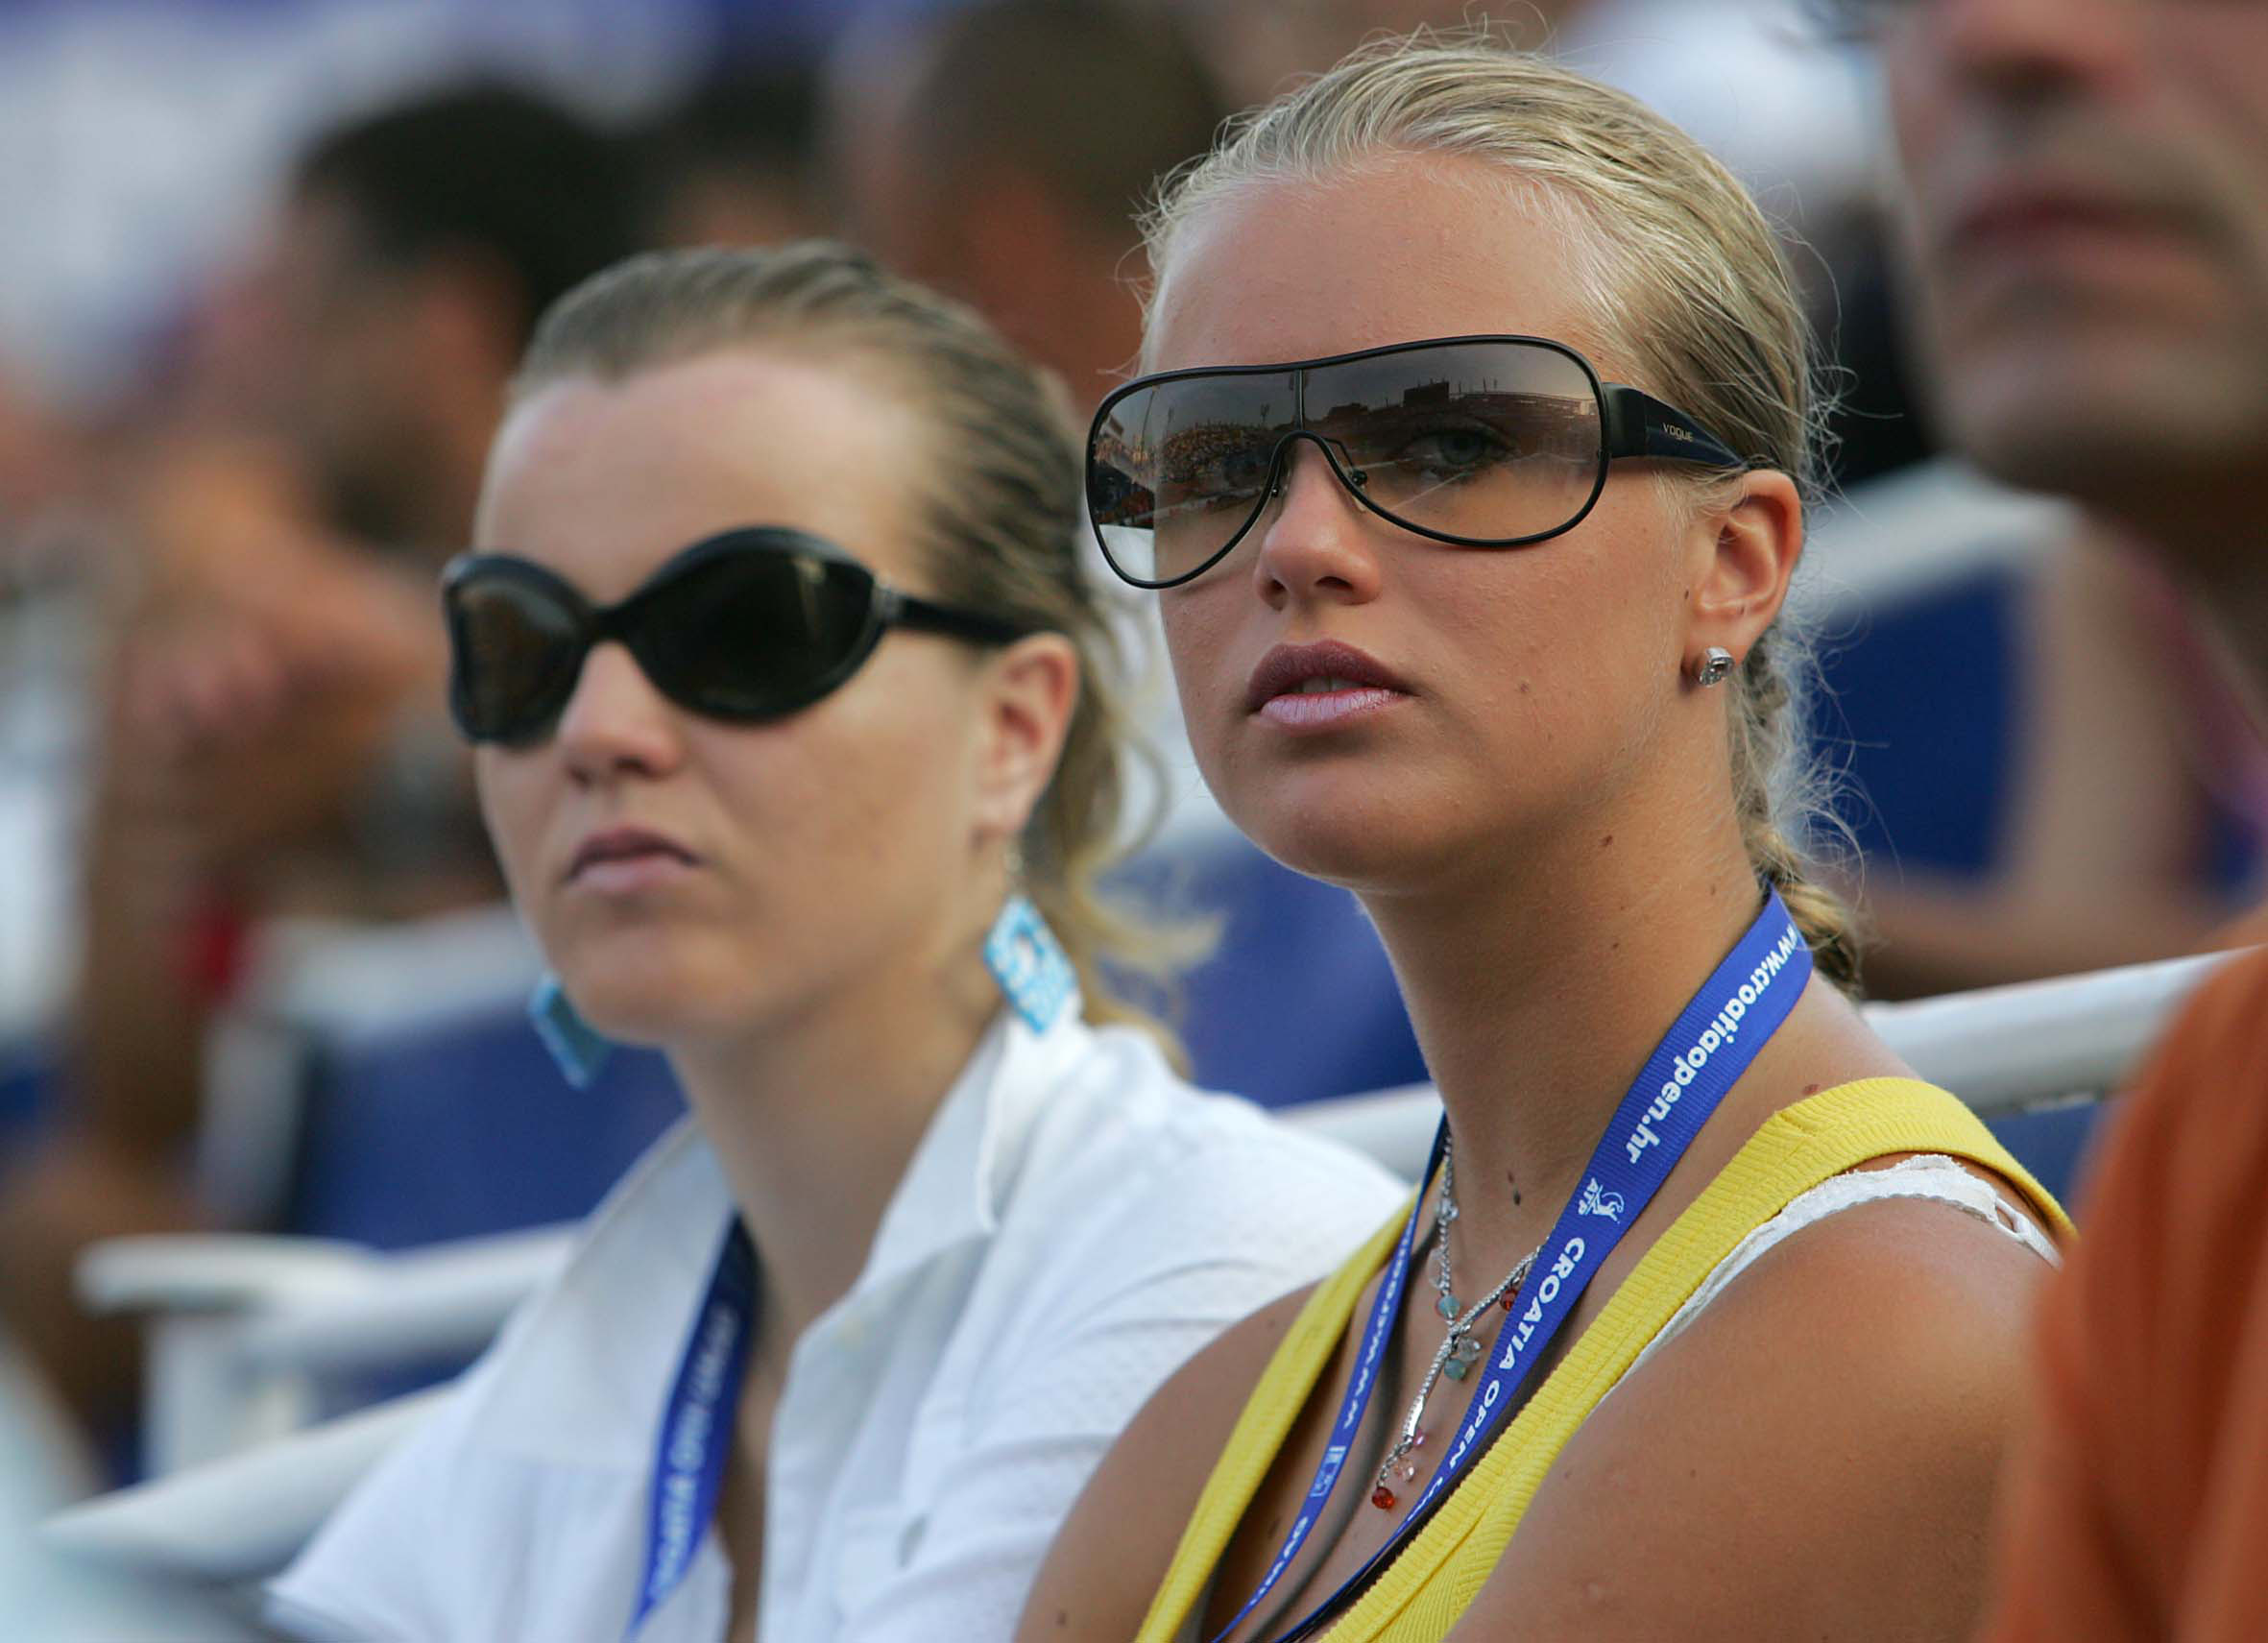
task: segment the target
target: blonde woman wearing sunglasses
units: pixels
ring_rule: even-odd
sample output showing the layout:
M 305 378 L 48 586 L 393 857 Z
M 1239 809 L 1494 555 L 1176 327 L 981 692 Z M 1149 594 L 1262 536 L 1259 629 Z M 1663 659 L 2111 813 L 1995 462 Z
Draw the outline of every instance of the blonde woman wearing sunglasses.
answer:
M 1448 1113 L 1425 1187 L 1331 1280 L 1258 1313 L 1170 1381 L 1106 1462 L 1050 1558 L 1020 1634 L 1041 1640 L 1715 1639 L 1964 1636 L 1981 1604 L 1989 1501 L 2020 1370 L 2021 1315 L 2067 1223 L 1953 1096 L 1916 1082 L 1851 1007 L 1851 938 L 1790 840 L 1793 644 L 1778 619 L 1799 554 L 1811 421 L 1802 323 L 1772 233 L 1739 186 L 1679 133 L 1620 94 L 1485 42 L 1370 48 L 1246 122 L 1168 188 L 1148 229 L 1154 283 L 1141 376 L 1103 403 L 1089 442 L 1089 508 L 1098 542 L 1123 579 L 1157 590 L 1196 761 L 1229 816 L 1280 860 L 1358 892 L 1384 935 Z
M 586 1068 L 606 1035 L 663 1047 L 691 1111 L 598 1210 L 564 1275 L 526 1304 L 434 1420 L 365 1483 L 275 1590 L 276 1621 L 306 1637 L 508 1643 L 905 1640 L 1005 1635 L 1054 1528 L 1112 1438 L 1169 1372 L 1233 1320 L 1339 1259 L 1396 1195 L 1382 1172 L 1184 1085 L 1098 968 L 1141 954 L 1093 888 L 1115 848 L 1125 741 L 1109 685 L 1106 627 L 1077 564 L 1076 443 L 1039 378 L 974 317 L 835 247 L 637 258 L 567 296 L 540 326 L 489 461 L 473 552 L 446 573 L 452 711 L 475 749 L 481 803 L 516 902 L 558 974 L 541 1017 L 571 1072 Z

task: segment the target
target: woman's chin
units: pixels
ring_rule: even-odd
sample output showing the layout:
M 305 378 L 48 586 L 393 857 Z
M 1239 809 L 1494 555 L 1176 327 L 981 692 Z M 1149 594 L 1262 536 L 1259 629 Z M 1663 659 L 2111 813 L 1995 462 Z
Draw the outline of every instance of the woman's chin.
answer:
M 1358 893 L 1413 891 L 1468 875 L 1477 857 L 1491 854 L 1485 842 L 1443 823 L 1445 818 L 1407 802 L 1394 802 L 1375 793 L 1346 804 L 1270 807 L 1248 817 L 1235 817 L 1241 829 L 1270 858 L 1298 874 Z
M 1356 891 L 1391 885 L 1408 876 L 1413 866 L 1411 841 L 1387 828 L 1365 825 L 1343 814 L 1325 816 L 1309 813 L 1267 817 L 1264 824 L 1246 828 L 1247 834 L 1271 858 L 1303 876 Z
M 585 1023 L 610 1042 L 627 1046 L 665 1050 L 687 1036 L 687 1027 L 681 1020 L 651 1011 L 615 1006 L 611 1003 L 594 1006 L 576 1006 Z
M 584 1021 L 606 1037 L 620 1043 L 664 1049 L 726 1031 L 744 1007 L 745 984 L 730 989 L 731 998 L 696 966 L 668 963 L 650 954 L 644 962 L 567 962 L 559 966 L 567 993 Z

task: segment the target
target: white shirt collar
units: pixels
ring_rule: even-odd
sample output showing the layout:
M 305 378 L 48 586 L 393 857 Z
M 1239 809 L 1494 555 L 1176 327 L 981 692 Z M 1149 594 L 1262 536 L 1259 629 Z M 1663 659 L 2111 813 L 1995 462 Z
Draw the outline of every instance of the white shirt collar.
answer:
M 1002 1210 L 1023 1161 L 1024 1149 L 1059 1072 L 1085 1054 L 1092 1033 L 1074 1009 L 1044 1034 L 1035 1034 L 1012 1010 L 1001 1011 L 943 1099 L 883 1214 L 866 1265 L 843 1301 L 848 1305 L 970 1240 L 988 1239 L 999 1231 Z
M 735 1208 L 717 1159 L 689 1118 L 660 1139 L 601 1205 L 559 1281 L 517 1319 L 484 1368 L 485 1441 L 533 1460 L 586 1466 L 648 1468 L 661 1412 Z M 866 1262 L 853 1288 L 811 1326 L 814 1336 L 857 1314 L 869 1298 L 965 1244 L 993 1237 L 1035 1124 L 1060 1069 L 1077 1060 L 1093 1036 L 1074 1006 L 1044 1034 L 1035 1034 L 1011 1011 L 1002 1009 L 940 1103 L 884 1211 Z

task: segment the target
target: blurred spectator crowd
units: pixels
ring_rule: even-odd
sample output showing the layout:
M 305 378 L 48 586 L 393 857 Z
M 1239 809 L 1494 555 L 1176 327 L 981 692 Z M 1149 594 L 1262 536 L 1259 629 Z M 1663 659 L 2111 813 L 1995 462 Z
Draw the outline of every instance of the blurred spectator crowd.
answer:
M 1467 7 L 1385 0 L 970 0 L 966 5 L 805 7 L 789 28 L 732 27 L 688 6 L 672 48 L 625 50 L 610 73 L 605 8 L 558 8 L 557 31 L 597 31 L 524 75 L 493 44 L 349 98 L 286 154 L 267 206 L 217 255 L 189 258 L 89 380 L 64 381 L 0 332 L 0 1337 L 42 1366 L 90 1434 L 116 1435 L 133 1405 L 134 1343 L 72 1304 L 71 1264 L 92 1240 L 242 1219 L 193 1169 L 198 1120 L 212 1099 L 214 1026 L 299 931 L 409 922 L 499 898 L 460 747 L 444 715 L 435 572 L 466 540 L 483 456 L 516 356 L 543 305 L 586 275 L 641 247 L 836 234 L 979 306 L 1057 375 L 1081 418 L 1133 361 L 1140 332 L 1136 209 L 1157 175 L 1201 151 L 1221 119 L 1378 30 L 1461 22 Z M 1813 715 L 1834 761 L 1853 771 L 1837 811 L 1861 848 L 1843 859 L 1878 930 L 1875 989 L 1915 994 L 2163 955 L 2209 945 L 2256 893 L 2268 756 L 2165 589 L 2107 532 L 2056 509 L 1978 510 L 1975 484 L 1934 465 L 1926 387 L 1907 381 L 1868 64 L 1855 48 L 1816 36 L 1792 0 L 1523 0 L 1508 29 L 1650 99 L 1716 147 L 1789 226 L 1845 395 L 1833 449 L 1841 493 L 1815 536 L 1830 698 Z M 1940 718 L 1906 732 L 1896 782 L 1867 774 L 1880 745 L 1835 660 L 1929 603 L 1878 567 L 1941 554 L 1968 541 L 2000 606 L 2001 660 L 1932 652 L 1928 621 L 1899 626 L 1891 693 L 1930 673 Z M 1992 790 L 1965 785 L 1938 751 L 1999 713 Z M 1901 817 L 1965 816 L 1968 846 L 1915 851 Z M 227 6 L 181 6 L 255 54 L 262 38 Z M 0 58 L 36 36 L 0 23 Z M 2003 706 L 1980 703 L 1993 668 Z

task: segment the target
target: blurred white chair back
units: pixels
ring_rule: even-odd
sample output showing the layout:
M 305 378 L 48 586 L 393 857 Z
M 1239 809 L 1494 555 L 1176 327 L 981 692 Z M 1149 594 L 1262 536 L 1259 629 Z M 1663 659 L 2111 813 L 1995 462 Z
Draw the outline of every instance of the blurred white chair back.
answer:
M 95 1471 L 70 1436 L 69 1421 L 29 1366 L 0 1336 L 0 1638 L 49 1643 L 245 1643 L 260 1634 L 229 1608 L 225 1593 L 184 1593 L 159 1586 L 146 1559 L 89 1561 L 69 1557 L 39 1537 L 37 1526 L 66 1502 L 85 1494 Z

